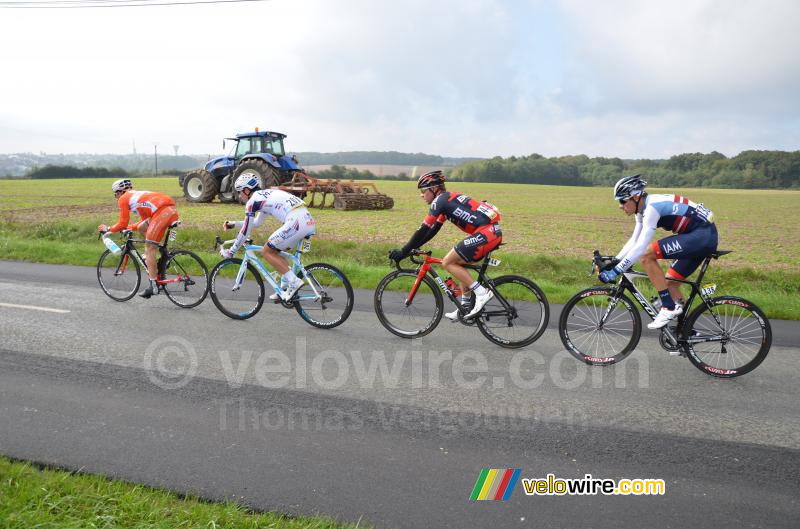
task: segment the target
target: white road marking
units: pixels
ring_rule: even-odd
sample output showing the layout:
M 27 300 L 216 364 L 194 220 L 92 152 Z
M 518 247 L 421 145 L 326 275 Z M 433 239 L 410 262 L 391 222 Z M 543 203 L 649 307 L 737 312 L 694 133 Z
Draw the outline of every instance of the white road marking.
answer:
M 57 313 L 67 313 L 71 312 L 70 310 L 58 309 L 54 308 L 24 305 L 5 303 L 0 303 L 0 307 L 17 308 L 19 309 L 34 310 Z

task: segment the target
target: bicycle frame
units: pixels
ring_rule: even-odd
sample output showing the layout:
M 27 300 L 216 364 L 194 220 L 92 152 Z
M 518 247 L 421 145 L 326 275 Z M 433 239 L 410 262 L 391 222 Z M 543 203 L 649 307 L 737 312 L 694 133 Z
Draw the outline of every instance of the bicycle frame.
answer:
M 441 290 L 456 306 L 461 316 L 468 314 L 471 309 L 467 306 L 463 306 L 439 274 L 438 275 L 432 265 L 442 265 L 442 259 L 432 257 L 430 251 L 413 253 L 411 261 L 419 265 L 417 277 L 405 302 L 406 306 L 410 306 L 425 275 L 431 275 Z M 487 255 L 480 265 L 470 264 L 463 264 L 465 268 L 478 271 L 478 281 L 485 284 L 495 295 L 497 300 L 503 305 L 504 311 L 485 311 L 481 312 L 482 317 L 489 317 L 493 315 L 509 315 L 513 319 L 515 312 L 514 308 L 495 290 L 494 283 L 485 273 L 489 266 L 499 266 L 499 261 Z M 413 255 L 423 255 L 423 261 L 414 260 Z
M 123 256 L 117 269 L 114 273 L 115 276 L 122 275 L 127 267 L 128 261 L 131 255 L 137 260 L 146 273 L 147 269 L 144 259 L 135 244 L 146 243 L 146 240 L 133 239 L 133 232 L 129 232 L 126 237 L 125 245 L 122 250 Z M 167 247 L 167 243 L 170 239 L 173 228 L 171 225 L 167 230 L 165 237 L 165 244 L 159 244 L 158 249 L 160 254 L 159 263 L 163 263 L 169 254 Z M 165 279 L 163 277 L 165 271 L 159 268 L 156 283 L 160 286 L 172 283 L 183 282 L 186 278 L 178 274 L 175 278 Z
M 256 245 L 252 244 L 252 239 L 245 242 L 243 259 L 232 290 L 236 290 L 240 288 L 245 276 L 248 263 L 252 263 L 261 275 L 280 297 L 283 290 L 279 283 L 269 271 L 258 255 L 263 249 L 263 245 Z M 301 261 L 300 257 L 306 250 L 306 245 L 309 244 L 307 239 L 303 239 L 296 246 L 294 253 L 290 253 L 286 251 L 280 251 L 279 255 L 290 260 L 293 272 L 300 278 L 305 280 L 310 286 L 313 292 L 306 295 L 297 295 L 298 299 L 315 301 L 321 299 L 323 295 L 314 283 L 308 280 L 305 269 Z M 230 241 L 224 241 L 225 244 Z

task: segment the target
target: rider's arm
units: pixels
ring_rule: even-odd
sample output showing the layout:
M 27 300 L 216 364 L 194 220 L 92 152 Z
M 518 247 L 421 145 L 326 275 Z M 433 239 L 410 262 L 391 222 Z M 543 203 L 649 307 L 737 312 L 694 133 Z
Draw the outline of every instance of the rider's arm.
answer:
M 619 262 L 628 253 L 635 244 L 642 229 L 642 216 L 637 214 L 635 217 L 635 227 L 633 233 L 629 239 L 615 257 Z
M 244 221 L 233 222 L 236 227 L 240 227 L 240 231 L 230 250 L 235 253 L 243 244 L 245 240 L 249 238 L 252 229 L 261 225 L 265 219 L 265 215 L 257 209 L 256 204 L 260 205 L 260 203 L 248 203 L 246 210 L 246 215 Z
M 120 215 L 118 223 L 110 227 L 107 231 L 114 232 L 118 232 L 128 227 L 128 225 L 130 218 L 130 210 L 128 193 L 123 193 L 118 200 L 118 206 L 120 211 Z
M 632 246 L 622 258 L 618 266 L 622 270 L 626 270 L 641 258 L 645 252 L 654 234 L 657 227 L 657 223 L 660 216 L 654 207 L 647 206 L 643 215 L 641 227 L 639 230 L 638 236 Z
M 433 238 L 441 228 L 444 221 L 442 217 L 434 217 L 430 214 L 423 222 L 416 232 L 412 236 L 408 243 L 403 248 L 403 252 L 407 254 L 413 249 L 417 249 Z

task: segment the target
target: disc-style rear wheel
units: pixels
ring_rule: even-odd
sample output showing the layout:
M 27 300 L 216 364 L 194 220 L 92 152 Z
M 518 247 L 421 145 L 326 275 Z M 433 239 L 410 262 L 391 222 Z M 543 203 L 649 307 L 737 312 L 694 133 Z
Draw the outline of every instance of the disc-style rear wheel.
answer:
M 641 333 L 641 317 L 627 296 L 612 297 L 613 289 L 606 287 L 593 287 L 580 292 L 571 298 L 564 306 L 559 323 L 559 334 L 564 345 L 569 352 L 578 359 L 591 365 L 609 365 L 620 361 L 633 351 L 638 343 Z
M 101 256 L 97 265 L 97 275 L 101 288 L 110 298 L 120 302 L 130 300 L 137 293 L 141 280 L 141 272 L 138 261 L 128 253 L 124 252 L 120 255 L 116 255 L 107 249 Z
M 212 270 L 210 276 L 210 293 L 212 301 L 222 313 L 231 318 L 240 320 L 247 319 L 255 315 L 263 305 L 265 292 L 262 278 L 253 266 L 248 263 L 241 280 L 237 285 L 237 277 L 241 270 L 242 260 L 237 258 L 230 258 L 219 262 Z
M 417 338 L 427 335 L 436 327 L 442 318 L 443 310 L 443 302 L 442 295 L 435 283 L 429 276 L 424 276 L 410 302 L 408 300 L 411 290 L 417 279 L 417 271 L 411 270 L 397 270 L 384 277 L 376 288 L 374 296 L 374 307 L 379 320 L 384 327 L 395 335 L 405 338 Z
M 722 378 L 731 378 L 745 374 L 753 370 L 764 360 L 770 349 L 772 340 L 770 323 L 764 314 L 756 305 L 742 298 L 726 296 L 710 299 L 709 306 L 702 304 L 690 314 L 684 324 L 684 338 L 688 343 L 688 356 L 693 365 L 707 374 Z
M 494 279 L 495 295 L 486 305 L 476 319 L 478 328 L 487 339 L 500 346 L 510 348 L 519 348 L 528 345 L 538 339 L 546 329 L 549 318 L 549 305 L 543 291 L 534 283 L 526 278 L 513 275 L 507 275 Z
M 167 281 L 163 286 L 165 293 L 170 300 L 177 305 L 184 308 L 191 308 L 197 306 L 205 299 L 208 292 L 208 270 L 202 259 L 191 251 L 179 250 L 170 253 L 164 268 L 163 279 Z
M 315 327 L 330 329 L 342 324 L 349 316 L 353 308 L 354 298 L 352 286 L 344 273 L 332 265 L 321 263 L 314 263 L 304 267 L 306 274 L 303 286 L 298 290 L 296 296 L 293 300 L 293 306 L 304 320 Z

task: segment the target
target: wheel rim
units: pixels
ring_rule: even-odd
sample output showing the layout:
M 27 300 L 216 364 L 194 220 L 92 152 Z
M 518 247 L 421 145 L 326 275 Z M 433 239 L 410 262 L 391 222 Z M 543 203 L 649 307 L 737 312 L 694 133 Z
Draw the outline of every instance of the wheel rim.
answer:
M 568 311 L 562 321 L 562 337 L 570 351 L 578 354 L 591 363 L 612 363 L 627 354 L 633 341 L 636 324 L 633 314 L 622 300 L 618 300 L 614 308 L 603 321 L 611 300 L 605 292 L 601 295 L 588 295 L 579 299 L 571 306 L 564 308 Z
M 517 345 L 530 343 L 540 336 L 544 331 L 548 314 L 546 302 L 540 298 L 532 288 L 524 282 L 513 281 L 499 282 L 494 286 L 498 292 L 511 307 L 507 309 L 497 297 L 490 300 L 486 305 L 480 315 L 479 324 L 488 338 L 503 345 Z
M 189 308 L 199 305 L 205 299 L 208 289 L 208 274 L 204 263 L 192 254 L 186 253 L 175 253 L 170 258 L 165 271 L 164 279 L 178 281 L 164 284 L 164 290 L 167 295 L 176 305 Z
M 133 296 L 136 292 L 138 288 L 140 280 L 140 276 L 133 257 L 128 254 L 118 255 L 108 252 L 102 258 L 98 266 L 98 279 L 102 288 L 107 295 L 113 299 L 123 301 Z M 119 266 L 123 258 L 127 258 L 127 262 L 124 269 L 124 273 L 118 275 Z
M 329 327 L 337 326 L 344 322 L 349 315 L 353 305 L 352 291 L 345 283 L 345 279 L 341 273 L 328 267 L 307 267 L 306 270 L 312 275 L 316 290 L 323 295 L 317 296 L 307 280 L 298 291 L 297 298 L 294 303 L 302 317 L 313 324 Z
M 766 330 L 754 313 L 750 309 L 730 304 L 719 304 L 713 308 L 722 326 L 722 330 L 708 310 L 704 312 L 692 323 L 692 338 L 723 336 L 723 341 L 692 343 L 691 347 L 694 357 L 703 365 L 708 367 L 711 372 L 720 375 L 733 375 L 759 357 L 766 340 Z
M 192 177 L 186 184 L 186 191 L 188 195 L 192 198 L 197 198 L 201 196 L 203 191 L 203 185 L 201 179 L 197 177 Z
M 244 278 L 240 288 L 236 291 L 232 290 L 240 267 L 240 262 L 222 262 L 212 273 L 211 284 L 211 295 L 216 306 L 224 313 L 229 316 L 243 318 L 252 316 L 258 311 L 263 300 L 263 292 L 250 267 L 246 269 Z
M 391 331 L 404 336 L 412 336 L 429 332 L 438 322 L 440 309 L 429 285 L 424 281 L 420 282 L 418 289 L 410 305 L 406 305 L 406 300 L 413 284 L 416 280 L 416 273 L 407 272 L 397 275 L 378 288 L 383 288 L 379 293 L 377 309 L 380 311 L 381 321 Z

